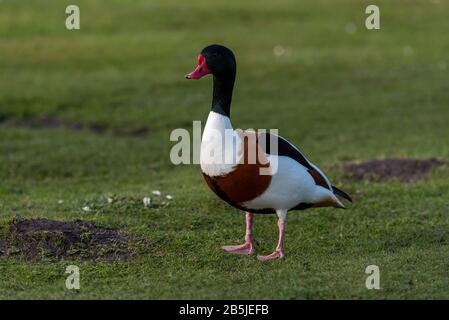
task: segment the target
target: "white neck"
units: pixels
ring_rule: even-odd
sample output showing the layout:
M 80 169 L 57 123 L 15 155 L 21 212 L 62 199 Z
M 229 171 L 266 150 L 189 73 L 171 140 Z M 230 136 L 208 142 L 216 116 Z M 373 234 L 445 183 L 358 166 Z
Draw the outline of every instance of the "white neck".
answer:
M 202 138 L 200 159 L 202 171 L 210 176 L 219 176 L 230 172 L 237 162 L 236 158 L 239 151 L 239 140 L 234 131 L 230 120 L 227 116 L 211 111 L 209 114 L 204 130 Z
M 218 113 L 211 111 L 209 114 L 204 130 L 203 135 L 203 141 L 206 138 L 210 137 L 214 130 L 219 132 L 224 133 L 226 129 L 233 129 L 230 119 L 228 117 Z

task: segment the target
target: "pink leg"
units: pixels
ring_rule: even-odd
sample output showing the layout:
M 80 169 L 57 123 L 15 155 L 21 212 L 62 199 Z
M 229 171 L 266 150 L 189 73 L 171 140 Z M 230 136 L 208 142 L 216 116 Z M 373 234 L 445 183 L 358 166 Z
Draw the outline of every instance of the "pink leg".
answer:
M 279 217 L 278 221 L 279 235 L 279 239 L 278 244 L 275 251 L 272 253 L 268 255 L 259 255 L 257 258 L 262 261 L 265 261 L 275 259 L 279 259 L 284 257 L 284 252 L 285 232 L 285 217 Z
M 247 211 L 246 216 L 246 228 L 245 243 L 240 245 L 223 246 L 222 249 L 229 253 L 245 255 L 251 255 L 255 253 L 255 241 L 252 235 L 253 214 Z

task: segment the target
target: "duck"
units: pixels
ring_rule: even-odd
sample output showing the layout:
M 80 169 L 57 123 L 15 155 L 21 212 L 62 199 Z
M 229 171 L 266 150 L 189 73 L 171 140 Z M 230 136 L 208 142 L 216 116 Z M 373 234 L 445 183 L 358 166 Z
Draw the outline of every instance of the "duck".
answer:
M 200 165 L 202 174 L 209 188 L 222 200 L 245 213 L 245 240 L 243 244 L 222 246 L 225 252 L 243 255 L 254 255 L 256 251 L 256 241 L 253 235 L 253 220 L 255 214 L 277 214 L 278 240 L 275 250 L 269 254 L 256 256 L 261 261 L 285 258 L 285 235 L 287 212 L 321 207 L 346 208 L 341 199 L 352 202 L 352 198 L 347 193 L 333 185 L 322 171 L 304 156 L 298 148 L 275 132 L 263 130 L 248 130 L 234 129 L 230 119 L 230 112 L 237 67 L 235 55 L 229 48 L 218 44 L 213 44 L 203 48 L 197 58 L 197 67 L 190 73 L 186 74 L 184 78 L 197 80 L 209 75 L 213 76 L 212 105 L 202 135 L 200 150 Z

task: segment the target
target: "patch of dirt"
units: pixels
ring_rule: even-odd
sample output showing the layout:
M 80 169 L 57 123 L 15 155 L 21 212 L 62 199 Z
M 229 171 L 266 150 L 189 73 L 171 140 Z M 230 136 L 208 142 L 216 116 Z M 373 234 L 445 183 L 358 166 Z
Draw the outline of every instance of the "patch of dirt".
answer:
M 28 220 L 13 220 L 0 236 L 0 257 L 7 257 L 32 261 L 46 259 L 55 259 L 57 260 L 68 259 L 94 261 L 106 261 L 129 260 L 134 252 L 131 246 L 133 239 L 131 235 L 121 231 L 96 226 L 90 222 L 77 220 L 72 222 L 66 222 L 43 219 L 32 219 Z
M 358 163 L 346 163 L 343 168 L 345 173 L 350 177 L 356 180 L 385 181 L 396 179 L 402 182 L 413 182 L 421 180 L 427 177 L 433 170 L 446 164 L 447 163 L 436 159 L 425 159 L 425 160 L 401 158 L 390 158 L 392 159 L 374 160 Z
M 110 128 L 103 124 L 89 124 L 78 122 L 69 122 L 58 118 L 44 117 L 46 118 L 17 119 L 9 119 L 4 117 L 0 119 L 0 125 L 4 127 L 15 128 L 20 128 L 22 127 L 34 129 L 50 129 L 67 128 L 74 131 L 89 130 L 97 134 L 102 134 L 111 133 L 117 136 L 129 136 L 134 137 L 147 136 L 150 132 L 150 128 L 146 126 L 131 129 L 121 128 Z

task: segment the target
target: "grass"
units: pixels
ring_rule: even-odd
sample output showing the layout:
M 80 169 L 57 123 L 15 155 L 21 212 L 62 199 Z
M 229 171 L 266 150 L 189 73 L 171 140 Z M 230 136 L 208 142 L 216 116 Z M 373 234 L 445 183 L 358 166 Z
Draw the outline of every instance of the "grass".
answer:
M 81 13 L 81 31 L 65 30 L 65 7 L 74 1 L 41 0 L 31 3 L 5 0 L 0 2 L 0 217 L 2 229 L 13 219 L 39 217 L 62 220 L 83 219 L 133 232 L 150 240 L 155 245 L 132 261 L 94 264 L 77 261 L 31 263 L 0 259 L 0 298 L 52 298 L 75 299 L 85 298 L 302 299 L 333 298 L 380 299 L 449 298 L 449 268 L 448 171 L 443 168 L 426 181 L 412 184 L 355 182 L 344 178 L 337 168 L 344 161 L 391 157 L 405 157 L 449 159 L 448 126 L 449 108 L 447 38 L 449 4 L 442 1 L 377 2 L 381 10 L 381 31 L 367 31 L 364 26 L 366 4 L 356 0 L 339 1 L 338 5 L 330 0 L 282 1 L 161 1 L 77 0 Z M 287 224 L 286 260 L 263 263 L 253 258 L 229 256 L 219 250 L 221 245 L 242 241 L 245 223 L 242 214 L 217 200 L 202 180 L 198 166 L 174 166 L 169 162 L 170 132 L 176 128 L 192 129 L 192 120 L 206 120 L 211 98 L 211 80 L 185 81 L 183 75 L 193 69 L 198 52 L 209 43 L 224 43 L 235 51 L 238 61 L 238 74 L 232 112 L 235 128 L 279 128 L 279 133 L 301 147 L 304 153 L 325 171 L 334 183 L 354 195 L 356 201 L 348 210 L 320 209 L 290 213 Z M 123 199 L 148 197 L 155 188 L 175 197 L 166 208 L 149 208 L 123 205 L 84 213 L 82 206 L 103 203 L 106 196 L 115 195 Z M 274 216 L 256 216 L 254 232 L 260 244 L 259 252 L 270 253 L 277 239 Z M 25 124 L 44 118 L 107 128 L 105 132 L 64 128 L 39 128 Z M 65 266 L 75 263 L 81 267 L 81 291 L 65 290 Z M 381 290 L 365 289 L 365 267 L 372 264 L 380 266 Z M 114 135 L 115 130 L 131 132 L 148 125 L 150 133 L 144 136 Z M 275 46 L 285 47 L 285 54 L 279 57 L 272 54 Z M 356 25 L 355 33 L 347 33 Z

